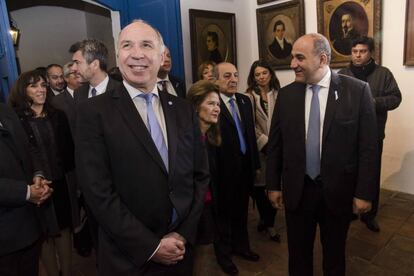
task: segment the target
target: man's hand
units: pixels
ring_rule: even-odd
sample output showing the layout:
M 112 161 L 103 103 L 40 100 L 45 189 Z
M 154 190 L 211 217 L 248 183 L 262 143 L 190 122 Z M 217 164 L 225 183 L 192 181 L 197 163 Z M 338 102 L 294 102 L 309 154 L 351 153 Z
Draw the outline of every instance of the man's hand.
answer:
M 371 210 L 372 204 L 370 201 L 368 201 L 354 197 L 353 202 L 353 213 L 359 215 L 367 212 Z
M 30 186 L 30 196 L 29 201 L 35 204 L 40 205 L 47 199 L 52 195 L 53 189 L 48 186 L 52 183 L 49 181 L 39 176 L 35 176 L 33 179 L 33 183 Z
M 176 234 L 181 237 L 178 233 L 172 232 L 174 233 L 170 233 L 161 239 L 160 245 L 157 251 L 154 255 L 151 260 L 157 263 L 160 263 L 166 265 L 175 265 L 179 261 L 180 261 L 184 258 L 185 250 L 185 243 L 181 240 L 174 236 Z
M 268 191 L 268 197 L 270 202 L 274 208 L 281 209 L 283 208 L 283 199 L 282 192 L 280 191 Z
M 184 244 L 185 246 L 186 242 L 186 239 L 178 233 L 176 232 L 171 232 L 169 233 L 162 238 L 165 238 L 172 237 L 182 241 Z

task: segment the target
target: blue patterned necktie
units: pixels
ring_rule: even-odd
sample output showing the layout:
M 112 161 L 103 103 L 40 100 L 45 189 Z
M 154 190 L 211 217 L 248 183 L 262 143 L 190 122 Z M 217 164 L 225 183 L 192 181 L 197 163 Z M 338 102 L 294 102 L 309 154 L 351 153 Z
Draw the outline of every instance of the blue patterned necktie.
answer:
M 320 107 L 318 95 L 320 89 L 320 85 L 313 85 L 312 88 L 313 95 L 312 95 L 308 126 L 308 130 L 306 142 L 306 173 L 314 180 L 320 173 Z
M 93 87 L 91 91 L 91 97 L 95 97 L 97 93 L 97 90 Z
M 155 114 L 152 103 L 152 99 L 154 95 L 153 93 L 149 93 L 145 94 L 143 93 L 138 96 L 144 98 L 146 102 L 147 112 L 147 117 L 148 129 L 161 157 L 168 172 L 168 152 L 162 131 L 161 127 Z
M 241 126 L 241 122 L 239 117 L 237 111 L 235 104 L 235 100 L 232 96 L 230 99 L 231 112 L 234 119 L 238 135 L 240 144 L 240 149 L 243 154 L 247 153 L 246 152 L 246 145 L 242 130 Z

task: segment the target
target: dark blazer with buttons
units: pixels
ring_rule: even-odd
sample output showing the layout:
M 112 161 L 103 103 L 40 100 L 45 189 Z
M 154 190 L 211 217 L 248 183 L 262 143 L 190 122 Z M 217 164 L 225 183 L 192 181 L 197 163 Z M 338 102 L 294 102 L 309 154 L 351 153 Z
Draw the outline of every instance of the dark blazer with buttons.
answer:
M 240 144 L 236 126 L 233 118 L 230 112 L 221 98 L 220 98 L 222 109 L 221 107 L 220 120 L 220 128 L 222 140 L 221 146 L 217 148 L 216 152 L 217 156 L 216 162 L 217 164 L 217 171 L 219 195 L 219 205 L 224 206 L 230 202 L 226 195 L 230 195 L 235 193 L 238 191 L 233 190 L 234 185 L 230 183 L 237 183 L 239 178 L 238 172 L 243 168 L 242 163 L 242 158 L 240 150 Z M 246 181 L 253 186 L 255 171 L 260 168 L 260 163 L 256 140 L 252 106 L 249 97 L 240 93 L 235 94 L 237 106 L 239 110 L 243 133 L 246 143 L 247 150 L 246 154 L 248 161 L 249 170 L 251 178 Z
M 178 78 L 174 76 L 170 75 L 169 74 L 169 79 L 176 92 L 178 97 L 182 98 L 186 98 L 186 89 L 185 82 L 184 82 Z
M 328 209 L 335 213 L 352 213 L 352 202 L 354 197 L 371 201 L 376 194 L 377 154 L 377 135 L 375 111 L 373 101 L 368 84 L 350 77 L 333 73 L 332 74 L 324 120 L 321 150 L 321 164 L 320 175 L 323 186 L 323 191 Z M 305 98 L 306 84 L 294 82 L 283 88 L 279 91 L 271 126 L 267 150 L 268 154 L 266 176 L 268 190 L 282 190 L 286 209 L 293 212 L 299 206 L 304 185 L 306 167 L 305 122 Z
M 0 121 L 2 125 L 0 128 L 0 246 L 0 257 L 22 249 L 30 245 L 40 237 L 41 229 L 37 214 L 35 205 L 26 201 L 27 185 L 31 184 L 34 171 L 30 161 L 28 141 L 16 114 L 8 107 L 4 104 L 0 104 Z
M 190 103 L 167 93 L 159 93 L 167 128 L 169 159 L 169 169 L 168 173 L 148 131 L 125 87 L 121 84 L 114 89 L 83 102 L 78 106 L 77 113 L 76 159 L 78 180 L 86 200 L 99 225 L 99 265 L 100 275 L 140 275 L 142 268 L 156 249 L 162 237 L 172 231 L 178 232 L 190 243 L 194 243 L 198 221 L 202 211 L 204 195 L 209 182 L 206 150 L 202 142 L 197 118 Z M 179 214 L 178 225 L 171 230 L 170 227 L 173 206 Z

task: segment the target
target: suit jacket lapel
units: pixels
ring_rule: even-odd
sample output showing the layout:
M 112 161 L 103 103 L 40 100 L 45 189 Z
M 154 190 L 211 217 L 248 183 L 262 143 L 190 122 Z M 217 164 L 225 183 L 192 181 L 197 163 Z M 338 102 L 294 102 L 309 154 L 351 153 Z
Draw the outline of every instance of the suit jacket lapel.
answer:
M 244 105 L 251 103 L 246 102 L 243 98 L 238 95 L 238 93 L 235 94 L 237 105 L 239 110 L 241 123 L 242 131 L 244 131 L 245 127 L 245 125 L 247 122 L 246 106 Z
M 333 72 L 331 72 L 331 79 L 326 108 L 325 113 L 325 117 L 323 127 L 323 134 L 322 145 L 323 145 L 328 133 L 337 108 L 341 93 L 339 82 L 340 82 L 339 78 L 337 74 Z
M 175 108 L 175 97 L 171 97 L 168 93 L 163 93 L 159 91 L 159 94 L 162 107 L 166 124 L 167 132 L 168 148 L 169 170 L 170 174 L 174 170 L 175 164 L 174 160 L 176 160 L 175 156 L 176 156 L 177 145 L 178 141 L 177 136 L 178 138 L 178 133 L 176 117 L 177 116 Z
M 234 119 L 227 107 L 223 100 L 222 100 L 220 96 L 220 103 L 223 108 L 221 108 L 221 112 L 222 116 L 226 118 L 234 127 L 236 127 L 235 124 Z
M 163 170 L 167 173 L 166 168 L 147 128 L 136 108 L 125 87 L 123 86 L 119 89 L 111 91 L 112 97 L 114 100 L 114 105 L 119 111 L 129 127 L 133 133 L 137 138 L 144 146 L 147 151 Z

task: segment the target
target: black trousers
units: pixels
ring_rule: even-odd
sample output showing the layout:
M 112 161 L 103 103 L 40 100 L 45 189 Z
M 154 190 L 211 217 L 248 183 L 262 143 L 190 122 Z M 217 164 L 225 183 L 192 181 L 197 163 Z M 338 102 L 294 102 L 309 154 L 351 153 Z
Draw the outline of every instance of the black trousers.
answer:
M 253 178 L 251 174 L 249 159 L 245 156 L 241 159 L 242 166 L 240 170 L 240 174 L 235 174 L 234 177 L 230 183 L 226 183 L 228 186 L 225 191 L 221 190 L 218 193 L 224 193 L 227 195 L 219 194 L 218 211 L 216 221 L 216 229 L 214 247 L 217 260 L 220 264 L 228 264 L 231 260 L 231 256 L 233 252 L 245 252 L 250 250 L 249 240 L 247 227 L 248 209 L 249 194 L 253 183 Z
M 39 259 L 40 255 L 41 245 L 40 241 L 36 241 L 36 242 L 29 246 L 25 248 L 20 250 L 4 256 L 0 256 L 0 276 L 38 276 L 39 270 Z
M 345 248 L 347 233 L 351 218 L 351 212 L 348 214 L 333 214 L 327 207 L 323 195 L 322 182 L 312 180 L 307 176 L 300 205 L 296 211 L 286 211 L 287 232 L 288 240 L 289 262 L 289 276 L 313 276 L 313 249 L 317 225 L 319 225 L 323 254 L 323 270 L 325 276 L 341 276 L 345 275 Z
M 378 158 L 377 162 L 378 166 L 377 174 L 376 178 L 377 192 L 373 201 L 372 202 L 372 207 L 370 211 L 361 215 L 361 220 L 365 221 L 368 220 L 374 220 L 378 212 L 379 201 L 380 191 L 381 170 L 382 158 L 383 144 L 383 140 L 378 141 Z
M 253 188 L 252 197 L 254 198 L 260 217 L 261 221 L 262 220 L 265 227 L 273 227 L 275 223 L 275 218 L 277 211 L 275 208 L 273 208 L 269 200 L 265 191 L 265 187 L 263 186 L 256 186 Z

